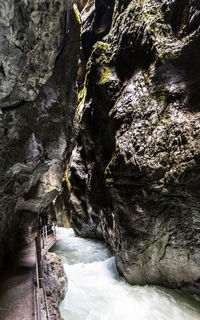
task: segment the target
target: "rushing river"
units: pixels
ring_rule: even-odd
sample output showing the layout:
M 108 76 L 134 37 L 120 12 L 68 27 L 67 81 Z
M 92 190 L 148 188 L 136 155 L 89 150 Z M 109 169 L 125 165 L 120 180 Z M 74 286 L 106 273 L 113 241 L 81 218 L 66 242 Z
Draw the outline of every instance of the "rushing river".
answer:
M 109 250 L 101 243 L 94 241 L 80 238 L 75 236 L 72 229 L 58 228 L 57 233 L 58 242 L 54 247 L 54 251 L 61 257 L 68 279 L 68 291 L 64 300 L 60 306 L 61 314 L 65 320 L 200 320 L 200 301 L 196 301 L 192 297 L 177 290 L 170 290 L 157 287 L 147 286 L 142 287 L 138 286 L 131 286 L 124 281 L 119 275 L 116 268 L 114 257 L 111 256 Z

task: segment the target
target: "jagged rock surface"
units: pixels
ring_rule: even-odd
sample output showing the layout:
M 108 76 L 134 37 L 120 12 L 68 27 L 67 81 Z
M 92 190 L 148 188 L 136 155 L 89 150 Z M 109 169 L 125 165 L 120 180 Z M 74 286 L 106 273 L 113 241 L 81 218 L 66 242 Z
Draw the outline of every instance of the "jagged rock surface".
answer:
M 61 260 L 55 253 L 50 252 L 46 252 L 43 257 L 44 265 L 44 287 L 46 292 L 49 309 L 49 312 L 52 320 L 54 320 L 52 319 L 58 320 L 62 319 L 58 306 L 64 298 L 67 290 L 67 277 L 64 270 Z M 43 318 L 46 319 L 46 317 Z
M 80 26 L 74 11 L 70 6 L 73 1 L 67 1 L 63 0 L 53 1 L 48 0 L 42 1 L 33 0 L 29 1 L 18 0 L 0 1 L 2 16 L 0 20 L 0 66 L 1 89 L 0 104 L 0 137 L 1 141 L 0 150 L 0 244 L 0 266 L 11 252 L 23 244 L 33 239 L 38 227 L 38 214 L 44 211 L 51 211 L 53 200 L 62 189 L 62 179 L 64 170 L 63 161 L 70 153 L 73 128 L 73 118 L 75 110 L 76 96 L 76 86 L 75 82 L 80 42 Z M 70 22 L 67 18 L 67 9 L 70 17 Z
M 92 47 L 95 43 L 103 38 L 109 31 L 111 26 L 112 20 L 112 16 L 115 2 L 112 0 L 89 0 L 83 10 L 81 15 L 82 19 L 82 42 L 83 54 L 86 60 L 88 59 L 91 53 Z
M 79 94 L 79 103 L 76 117 L 79 124 L 79 132 L 76 146 L 73 150 L 68 170 L 68 187 L 70 194 L 72 225 L 78 235 L 104 238 L 111 246 L 116 256 L 117 266 L 130 284 L 152 284 L 183 288 L 200 293 L 200 141 L 200 93 L 199 89 L 200 67 L 199 53 L 200 49 L 200 6 L 198 0 L 130 1 L 116 0 L 111 29 L 108 35 L 94 45 L 88 62 L 83 90 Z M 98 7 L 96 6 L 96 16 L 98 16 Z
M 1 65 L 0 74 L 1 80 L 0 93 L 1 107 L 11 105 L 23 101 L 34 101 L 40 91 L 40 89 L 47 81 L 53 73 L 54 64 L 63 36 L 62 24 L 63 14 L 71 1 L 66 1 L 62 0 L 56 1 L 37 1 L 39 0 L 29 1 L 22 0 L 18 1 L 10 0 L 6 1 L 0 1 L 1 9 L 1 17 L 0 26 L 1 30 L 0 47 L 0 53 Z

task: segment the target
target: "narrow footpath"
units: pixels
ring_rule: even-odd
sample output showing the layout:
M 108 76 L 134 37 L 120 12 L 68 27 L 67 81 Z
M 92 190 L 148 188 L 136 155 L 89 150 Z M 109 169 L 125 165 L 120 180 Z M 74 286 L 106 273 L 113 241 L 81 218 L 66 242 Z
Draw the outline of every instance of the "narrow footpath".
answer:
M 35 319 L 34 308 L 34 300 L 35 302 L 34 293 L 35 288 L 34 278 L 35 266 L 36 262 L 36 258 L 35 241 L 28 245 L 23 248 L 18 252 L 16 254 L 10 262 L 3 274 L 0 274 L 0 320 L 30 320 Z

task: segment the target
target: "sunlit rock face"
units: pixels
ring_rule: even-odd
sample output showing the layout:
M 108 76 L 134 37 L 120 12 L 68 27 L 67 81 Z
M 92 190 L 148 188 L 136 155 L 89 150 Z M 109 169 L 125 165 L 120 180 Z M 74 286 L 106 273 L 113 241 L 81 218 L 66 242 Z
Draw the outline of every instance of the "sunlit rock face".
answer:
M 0 1 L 1 12 L 0 27 L 1 38 L 0 43 L 0 85 L 1 89 L 0 104 L 0 161 L 1 165 L 0 170 L 0 265 L 13 250 L 20 245 L 33 239 L 38 227 L 38 214 L 42 212 L 53 214 L 52 203 L 62 188 L 62 181 L 64 169 L 63 160 L 70 154 L 71 140 L 73 130 L 73 118 L 75 110 L 76 98 L 75 82 L 80 42 L 80 27 L 77 16 L 72 8 L 73 1 L 36 1 L 13 1 Z
M 110 31 L 89 50 L 90 56 L 87 65 L 84 87 L 79 94 L 79 103 L 76 117 L 79 128 L 77 143 L 71 157 L 68 173 L 68 187 L 71 193 L 71 220 L 76 233 L 82 236 L 102 237 L 109 243 L 115 254 L 119 270 L 131 284 L 152 284 L 183 288 L 200 293 L 200 166 L 200 93 L 199 89 L 200 67 L 199 53 L 200 49 L 200 10 L 199 1 L 185 1 L 169 0 L 125 1 L 117 0 L 115 5 Z M 94 26 L 89 14 L 84 23 L 88 30 Z M 98 8 L 96 4 L 94 15 L 98 16 Z

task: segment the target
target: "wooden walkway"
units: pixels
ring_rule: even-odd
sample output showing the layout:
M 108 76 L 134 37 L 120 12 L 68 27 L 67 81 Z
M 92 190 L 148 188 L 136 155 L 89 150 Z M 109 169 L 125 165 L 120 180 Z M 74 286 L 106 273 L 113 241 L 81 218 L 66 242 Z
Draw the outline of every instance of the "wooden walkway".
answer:
M 48 242 L 47 247 L 48 245 L 48 251 L 56 242 L 56 237 L 53 233 L 49 235 L 48 236 Z
M 40 280 L 38 264 L 39 264 L 36 245 L 36 241 L 33 242 L 25 246 L 18 251 L 7 266 L 6 270 L 0 275 L 0 320 L 38 320 L 45 319 L 44 310 L 42 311 L 43 315 L 41 317 L 41 297 L 45 302 L 46 296 L 45 290 L 38 285 Z M 41 240 L 41 248 L 44 243 L 44 247 L 47 251 L 55 244 L 56 240 L 54 233 L 49 233 L 45 239 L 45 242 Z M 46 319 L 50 319 L 48 312 L 47 299 L 46 302 Z
M 0 275 L 0 320 L 35 320 L 35 312 L 34 277 L 35 271 L 36 257 L 35 242 L 31 243 L 23 248 L 18 252 L 7 267 L 6 271 Z
M 45 246 L 48 250 L 55 244 L 56 240 L 56 233 L 55 228 L 54 226 L 52 230 L 52 226 L 47 226 L 49 227 L 45 227 L 41 228 L 40 232 L 41 244 L 41 248 L 45 248 Z

